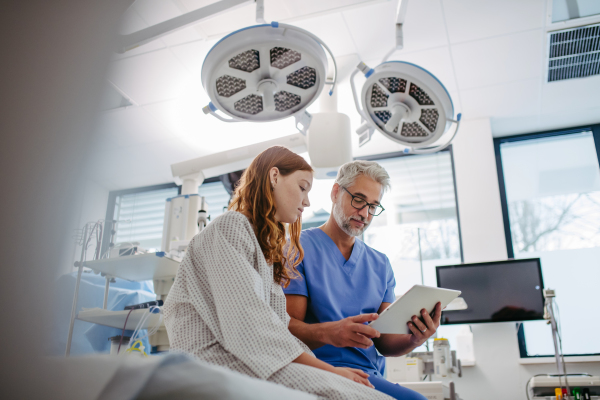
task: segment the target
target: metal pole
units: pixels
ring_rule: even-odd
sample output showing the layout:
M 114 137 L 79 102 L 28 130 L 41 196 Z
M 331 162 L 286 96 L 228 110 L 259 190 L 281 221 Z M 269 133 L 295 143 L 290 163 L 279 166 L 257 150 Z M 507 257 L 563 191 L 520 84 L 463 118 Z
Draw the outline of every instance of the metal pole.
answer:
M 75 288 L 75 292 L 72 305 L 71 316 L 65 355 L 67 358 L 70 354 L 71 345 L 75 319 L 79 288 L 83 269 L 84 259 L 87 241 L 88 226 L 87 223 L 84 227 L 82 247 L 80 261 L 78 265 L 78 272 L 76 284 Z
M 106 279 L 105 286 L 103 304 L 103 309 L 107 309 L 107 304 L 109 292 L 109 288 L 110 282 L 111 277 L 108 275 L 106 275 L 105 278 Z
M 562 374 L 565 380 L 565 385 L 567 390 L 567 394 L 565 397 L 566 400 L 570 400 L 570 390 L 569 386 L 566 372 L 566 368 L 561 357 L 562 355 L 562 350 L 559 343 L 558 334 L 558 328 L 555 315 L 554 314 L 553 302 L 554 298 L 549 296 L 548 301 L 548 306 L 550 318 L 550 323 L 552 331 L 553 342 L 555 350 L 555 356 L 559 378 Z
M 417 228 L 418 232 L 419 255 L 420 268 L 421 278 L 421 282 L 423 286 L 424 284 L 424 278 L 422 254 L 421 241 L 421 237 L 420 232 L 421 228 Z M 429 353 L 430 349 L 429 344 L 429 340 L 427 340 L 425 344 L 426 345 L 426 349 Z M 431 375 L 429 378 L 430 382 L 431 380 Z
M 419 254 L 420 267 L 421 277 L 421 284 L 424 285 L 424 276 L 423 269 L 422 256 L 421 241 L 420 228 L 416 228 L 418 229 L 418 234 Z

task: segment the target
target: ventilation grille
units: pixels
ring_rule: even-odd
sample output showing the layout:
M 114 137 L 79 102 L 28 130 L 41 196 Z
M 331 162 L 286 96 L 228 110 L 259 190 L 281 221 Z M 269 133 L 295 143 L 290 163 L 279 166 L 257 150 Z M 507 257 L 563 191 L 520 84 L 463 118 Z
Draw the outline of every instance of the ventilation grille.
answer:
M 596 24 L 567 30 L 551 32 L 549 40 L 550 44 L 549 49 L 548 82 L 591 76 L 600 74 L 600 24 Z

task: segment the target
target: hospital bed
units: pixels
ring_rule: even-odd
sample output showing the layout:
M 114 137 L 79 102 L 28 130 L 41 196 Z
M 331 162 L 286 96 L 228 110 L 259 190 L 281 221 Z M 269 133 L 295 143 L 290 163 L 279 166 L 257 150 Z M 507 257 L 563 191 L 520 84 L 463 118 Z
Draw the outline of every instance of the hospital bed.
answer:
M 58 398 L 66 400 L 164 400 L 211 400 L 215 399 L 226 400 L 240 399 L 245 400 L 316 400 L 315 396 L 268 382 L 252 378 L 221 367 L 208 364 L 183 354 L 172 353 L 163 356 L 147 357 L 130 356 L 116 357 L 105 355 L 91 355 L 47 360 L 47 369 L 61 370 L 61 379 L 56 379 L 54 395 Z

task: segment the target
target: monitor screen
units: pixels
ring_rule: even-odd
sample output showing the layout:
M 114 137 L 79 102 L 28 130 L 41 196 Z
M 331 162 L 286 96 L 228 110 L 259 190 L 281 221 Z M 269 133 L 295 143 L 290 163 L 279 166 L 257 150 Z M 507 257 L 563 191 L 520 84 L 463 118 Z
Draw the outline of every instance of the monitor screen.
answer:
M 543 318 L 544 307 L 543 288 L 540 259 L 529 259 L 467 264 L 436 267 L 437 281 L 438 287 L 459 290 L 468 307 L 467 310 L 443 311 L 441 324 L 455 324 L 539 320 Z

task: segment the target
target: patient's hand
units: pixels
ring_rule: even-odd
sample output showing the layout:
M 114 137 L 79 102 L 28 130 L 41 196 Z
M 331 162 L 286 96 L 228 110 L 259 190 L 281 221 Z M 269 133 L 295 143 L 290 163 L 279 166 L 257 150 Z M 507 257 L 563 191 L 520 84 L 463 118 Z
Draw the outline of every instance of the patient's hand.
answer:
M 364 323 L 376 320 L 380 315 L 376 313 L 370 314 L 363 314 L 356 316 L 346 318 L 339 321 L 324 323 L 324 335 L 323 342 L 330 344 L 337 347 L 355 347 L 365 349 L 371 347 L 374 343 L 369 339 L 381 337 L 378 331 Z
M 372 388 L 375 387 L 370 383 L 368 379 L 369 375 L 361 370 L 357 369 L 342 367 L 335 367 L 335 373 L 345 377 L 356 382 Z

